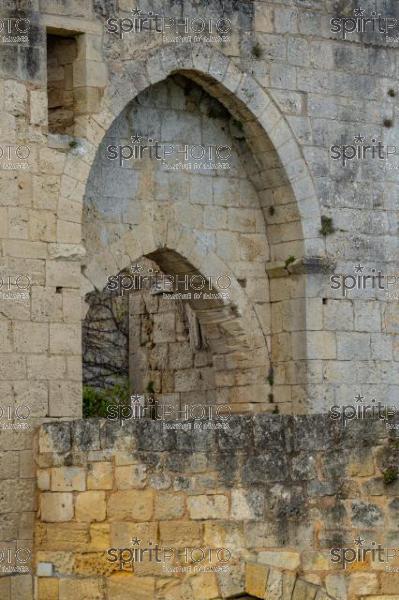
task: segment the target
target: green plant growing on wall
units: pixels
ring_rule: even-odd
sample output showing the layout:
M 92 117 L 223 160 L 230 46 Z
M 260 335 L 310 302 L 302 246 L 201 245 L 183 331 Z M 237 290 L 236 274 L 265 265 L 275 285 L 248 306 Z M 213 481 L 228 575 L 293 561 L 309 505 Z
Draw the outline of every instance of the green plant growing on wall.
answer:
M 397 467 L 395 466 L 389 466 L 383 471 L 382 472 L 384 483 L 387 485 L 391 484 L 398 479 L 399 471 Z
M 285 266 L 286 270 L 287 268 L 290 264 L 294 263 L 296 259 L 295 258 L 294 256 L 289 256 L 285 261 Z
M 274 385 L 274 372 L 273 367 L 270 367 L 268 376 L 267 377 L 267 381 L 271 387 L 272 386 Z
M 335 230 L 333 223 L 333 219 L 324 215 L 321 218 L 321 228 L 319 231 L 321 235 L 326 236 L 333 234 Z
M 130 401 L 130 397 L 129 384 L 128 380 L 124 380 L 120 383 L 116 384 L 111 387 L 101 390 L 87 385 L 83 386 L 83 418 L 100 417 L 107 417 L 107 407 L 118 403 L 119 404 L 128 405 Z

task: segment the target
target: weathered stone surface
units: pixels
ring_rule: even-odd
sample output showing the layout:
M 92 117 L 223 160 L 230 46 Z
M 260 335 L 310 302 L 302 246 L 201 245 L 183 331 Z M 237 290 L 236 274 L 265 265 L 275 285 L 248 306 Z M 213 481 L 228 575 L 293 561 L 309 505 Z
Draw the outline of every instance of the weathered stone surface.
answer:
M 77 494 L 75 501 L 75 517 L 77 521 L 85 521 L 89 522 L 96 521 L 103 521 L 106 516 L 106 509 L 105 492 L 101 491 L 88 491 Z
M 46 522 L 60 522 L 72 520 L 74 514 L 73 501 L 73 497 L 71 493 L 52 493 L 46 492 L 41 495 L 41 503 L 40 507 L 41 513 L 41 519 Z
M 136 490 L 132 491 L 118 491 L 113 494 L 108 501 L 107 514 L 110 520 L 126 520 L 130 519 L 134 521 L 147 521 L 151 519 L 153 512 L 153 492 L 150 490 Z
M 326 564 L 308 553 L 321 552 L 327 542 L 338 539 L 346 544 L 353 528 L 396 545 L 397 483 L 384 484 L 377 447 L 385 444 L 386 432 L 368 420 L 353 419 L 345 428 L 327 414 L 333 404 L 353 405 L 357 393 L 397 405 L 399 312 L 395 290 L 342 286 L 361 273 L 395 274 L 397 262 L 397 158 L 359 157 L 344 164 L 330 155 L 334 144 L 361 147 L 373 139 L 395 144 L 397 63 L 395 42 L 380 31 L 342 31 L 354 15 L 354 3 L 312 0 L 247 2 L 207 3 L 206 18 L 227 18 L 232 27 L 226 41 L 168 41 L 156 31 L 110 34 L 107 18 L 131 15 L 131 2 L 26 0 L 5 3 L 1 36 L 16 16 L 29 19 L 28 43 L 2 40 L 0 74 L 1 149 L 0 192 L 1 278 L 27 272 L 33 281 L 28 301 L 0 300 L 0 369 L 2 405 L 19 403 L 24 388 L 33 413 L 32 430 L 44 419 L 80 418 L 82 404 L 80 297 L 92 289 L 102 290 L 108 279 L 144 256 L 169 273 L 227 274 L 231 279 L 228 300 L 191 300 L 191 317 L 185 313 L 186 301 L 170 301 L 145 291 L 143 302 L 132 303 L 131 329 L 139 332 L 129 375 L 135 392 L 151 388 L 178 407 L 229 405 L 234 413 L 280 412 L 264 418 L 231 418 L 230 429 L 167 430 L 150 418 L 147 423 L 102 424 L 101 435 L 92 422 L 71 425 L 64 422 L 43 426 L 39 435 L 39 486 L 46 511 L 54 512 L 47 495 L 71 494 L 83 514 L 90 509 L 79 497 L 87 498 L 81 475 L 64 477 L 60 471 L 83 468 L 89 491 L 105 496 L 109 513 L 127 523 L 140 519 L 209 519 L 211 503 L 205 496 L 227 498 L 215 504 L 216 520 L 238 523 L 248 535 L 241 560 L 276 550 L 304 552 L 302 567 L 319 569 Z M 34 511 L 32 432 L 2 430 L 0 478 L 1 540 L 29 540 L 28 523 Z M 106 157 L 108 144 L 131 144 L 136 135 L 176 146 L 186 144 L 231 148 L 230 168 L 174 169 L 146 153 L 144 160 L 112 161 Z M 211 575 L 171 589 L 162 581 L 128 576 L 129 594 L 165 597 L 222 596 Z M 88 544 L 91 523 L 67 521 L 71 534 L 55 520 L 54 544 Z M 59 578 L 60 597 L 106 596 L 106 590 L 71 581 L 70 573 Z M 0 597 L 24 600 L 33 594 L 30 579 L 20 575 L 1 588 Z M 169 5 L 167 17 L 204 17 L 204 6 L 183 2 Z M 19 144 L 28 145 L 27 169 L 10 167 L 5 148 Z M 399 17 L 396 2 L 384 2 L 383 16 Z M 108 595 L 123 595 L 123 577 L 118 574 Z M 169 497 L 157 495 L 162 488 L 180 499 L 175 510 Z M 207 464 L 187 458 L 199 452 L 207 455 Z M 304 573 L 308 585 L 317 584 L 319 575 Z M 89 472 L 91 461 L 110 464 Z M 340 30 L 334 33 L 331 18 L 337 18 Z M 377 7 L 363 6 L 366 18 Z M 187 454 L 180 462 L 168 453 Z M 108 534 L 97 530 L 99 545 Z M 54 586 L 40 594 L 55 595 Z M 242 544 L 236 532 L 233 546 Z M 321 418 L 308 417 L 319 410 Z
M 265 596 L 266 590 L 266 586 L 268 579 L 269 569 L 263 565 L 254 563 L 249 563 L 246 565 L 245 578 L 245 590 L 249 593 L 261 598 Z
M 222 495 L 201 495 L 199 496 L 191 496 L 188 500 L 188 510 L 191 519 L 213 519 L 224 518 L 228 510 L 228 500 L 226 496 Z
M 84 469 L 80 467 L 60 467 L 51 469 L 51 487 L 52 491 L 60 492 L 69 491 L 84 491 L 86 487 L 86 474 Z
M 113 468 L 111 463 L 105 462 L 95 462 L 89 464 L 88 470 L 87 481 L 87 488 L 94 490 L 108 490 L 112 489 L 113 485 Z
M 283 551 L 279 552 L 268 551 L 264 551 L 259 554 L 259 561 L 267 565 L 289 570 L 294 570 L 298 568 L 300 564 L 300 557 L 299 553 Z

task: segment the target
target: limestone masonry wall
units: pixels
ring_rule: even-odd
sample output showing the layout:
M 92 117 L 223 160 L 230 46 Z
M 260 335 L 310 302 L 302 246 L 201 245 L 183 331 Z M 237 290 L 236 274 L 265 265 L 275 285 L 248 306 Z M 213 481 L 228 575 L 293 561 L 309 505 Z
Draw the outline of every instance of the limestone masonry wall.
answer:
M 398 455 L 397 444 L 380 421 L 358 421 L 343 429 L 340 423 L 322 415 L 310 417 L 260 416 L 232 418 L 226 431 L 187 431 L 163 429 L 161 423 L 145 420 L 121 424 L 102 420 L 90 420 L 43 424 L 38 442 L 39 519 L 37 523 L 35 552 L 37 564 L 39 600 L 62 599 L 72 596 L 100 599 L 186 599 L 207 600 L 232 597 L 245 591 L 261 599 L 291 600 L 378 598 L 385 594 L 396 594 L 399 575 L 386 570 L 386 564 L 367 554 L 363 559 L 344 563 L 332 561 L 331 549 L 356 548 L 356 537 L 393 549 L 398 545 L 398 482 L 388 483 L 384 474 Z M 148 554 L 132 562 L 135 549 L 157 546 L 182 553 L 151 561 Z M 212 561 L 204 560 L 198 549 L 213 550 Z M 185 559 L 184 548 L 196 549 L 192 558 Z M 399 557 L 390 558 L 389 568 L 399 567 Z M 126 549 L 120 563 L 114 550 Z M 226 551 L 219 562 L 216 551 L 222 548 Z
M 399 2 L 392 0 L 302 0 L 142 0 L 2 0 L 0 14 L 0 551 L 33 553 L 39 571 L 0 572 L 0 600 L 131 600 L 135 597 L 184 600 L 211 599 L 246 593 L 269 600 L 316 600 L 360 598 L 397 600 L 397 574 L 385 572 L 377 561 L 347 566 L 346 575 L 334 571 L 322 552 L 333 543 L 352 548 L 355 535 L 389 546 L 397 544 L 397 455 L 393 443 L 382 466 L 386 436 L 373 425 L 336 430 L 326 416 L 333 405 L 355 405 L 354 397 L 399 407 L 398 153 L 387 155 L 387 148 L 398 147 L 398 32 L 344 32 L 343 23 L 360 15 L 399 19 Z M 156 374 L 185 401 L 204 373 L 211 392 L 205 397 L 241 416 L 229 421 L 233 431 L 160 431 L 153 422 L 117 426 L 102 422 L 82 422 L 82 323 L 88 313 L 88 293 L 101 294 L 109 280 L 142 260 L 152 260 L 162 271 L 173 275 L 230 276 L 229 299 L 187 300 L 184 309 L 209 343 L 205 351 L 190 348 L 190 367 L 179 369 L 180 354 L 173 357 L 173 386 L 162 363 Z M 137 537 L 167 543 L 230 544 L 234 551 L 233 575 L 201 574 L 181 579 L 157 573 L 144 564 L 134 573 L 116 573 L 104 559 L 104 549 L 137 529 Z M 106 156 L 107 144 L 136 144 L 134 134 L 159 136 L 160 143 L 232 146 L 230 168 L 173 169 L 147 156 L 122 168 Z M 122 32 L 120 21 L 151 12 L 166 18 L 230 20 L 231 28 L 226 39 L 195 39 L 156 30 Z M 153 312 L 157 335 L 167 328 L 165 306 L 160 299 Z M 134 352 L 126 348 L 132 392 L 140 392 L 141 372 L 134 381 Z M 138 307 L 131 295 L 129 334 L 133 349 Z M 384 287 L 360 285 L 377 273 L 383 277 Z M 22 428 L 15 409 L 30 410 Z M 364 149 L 372 144 L 385 149 L 383 157 Z M 41 425 L 39 451 L 33 442 Z M 35 541 L 33 526 L 40 513 Z

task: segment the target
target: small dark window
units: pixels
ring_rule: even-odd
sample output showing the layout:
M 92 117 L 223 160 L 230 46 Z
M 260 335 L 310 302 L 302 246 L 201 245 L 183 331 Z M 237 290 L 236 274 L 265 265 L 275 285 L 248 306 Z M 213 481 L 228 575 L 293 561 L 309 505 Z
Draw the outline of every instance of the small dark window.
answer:
M 47 36 L 47 81 L 48 103 L 48 125 L 50 133 L 65 134 L 73 135 L 74 117 L 73 64 L 77 56 L 77 43 L 75 37 L 69 37 L 61 35 L 56 35 L 49 33 Z

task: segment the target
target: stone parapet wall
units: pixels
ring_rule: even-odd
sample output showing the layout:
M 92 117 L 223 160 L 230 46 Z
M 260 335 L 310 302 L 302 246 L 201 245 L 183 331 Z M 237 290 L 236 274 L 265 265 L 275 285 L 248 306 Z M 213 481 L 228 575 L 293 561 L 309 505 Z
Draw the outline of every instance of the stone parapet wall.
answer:
M 302 417 L 259 415 L 255 417 L 233 417 L 228 420 L 230 429 L 201 431 L 163 430 L 162 423 L 144 420 L 121 424 L 102 420 L 77 421 L 45 424 L 40 428 L 37 455 L 40 516 L 37 521 L 35 546 L 40 600 L 61 599 L 86 592 L 88 598 L 116 600 L 134 592 L 134 599 L 207 599 L 226 598 L 245 591 L 252 594 L 269 579 L 278 591 L 286 579 L 298 586 L 293 599 L 312 598 L 323 593 L 341 600 L 390 593 L 399 582 L 399 575 L 385 570 L 386 565 L 370 555 L 343 565 L 332 561 L 331 548 L 357 548 L 353 540 L 360 535 L 366 545 L 372 541 L 384 548 L 397 546 L 398 482 L 387 477 L 399 451 L 381 421 L 354 421 L 345 428 L 325 415 Z M 212 559 L 212 572 L 191 571 L 172 573 L 171 568 L 185 563 L 181 556 L 165 562 L 145 559 L 134 561 L 128 550 L 123 556 L 126 564 L 111 560 L 107 550 L 150 548 L 157 545 L 162 548 L 228 549 L 232 557 L 225 563 Z M 281 594 L 255 597 L 285 600 L 292 596 Z M 303 585 L 309 595 L 299 595 Z

